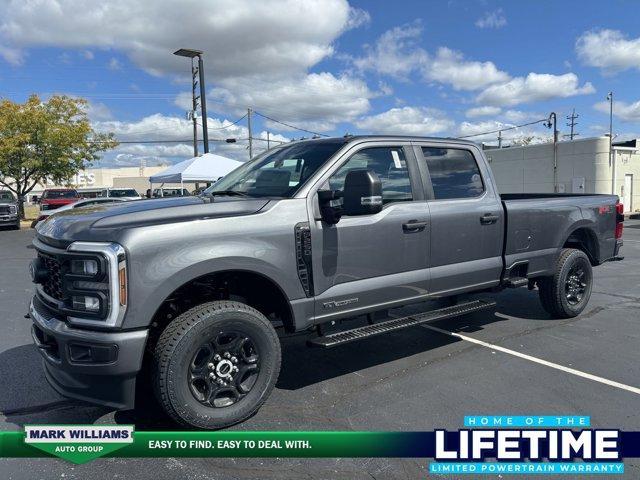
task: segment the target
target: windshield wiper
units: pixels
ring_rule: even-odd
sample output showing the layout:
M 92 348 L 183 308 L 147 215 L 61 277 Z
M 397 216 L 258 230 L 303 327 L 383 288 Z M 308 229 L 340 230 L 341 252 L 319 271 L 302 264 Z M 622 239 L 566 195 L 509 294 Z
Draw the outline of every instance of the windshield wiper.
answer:
M 210 196 L 223 195 L 232 196 L 249 197 L 249 195 L 243 192 L 236 191 L 232 190 L 222 190 L 220 191 L 214 191 L 209 193 Z

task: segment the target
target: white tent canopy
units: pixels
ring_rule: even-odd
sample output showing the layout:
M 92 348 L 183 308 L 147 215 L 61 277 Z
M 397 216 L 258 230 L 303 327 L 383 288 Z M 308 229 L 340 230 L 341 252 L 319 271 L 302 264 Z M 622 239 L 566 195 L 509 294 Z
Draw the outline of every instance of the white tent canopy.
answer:
M 207 153 L 201 156 L 188 159 L 176 164 L 161 172 L 149 178 L 150 183 L 178 183 L 213 182 L 224 176 L 244 163 L 211 153 Z

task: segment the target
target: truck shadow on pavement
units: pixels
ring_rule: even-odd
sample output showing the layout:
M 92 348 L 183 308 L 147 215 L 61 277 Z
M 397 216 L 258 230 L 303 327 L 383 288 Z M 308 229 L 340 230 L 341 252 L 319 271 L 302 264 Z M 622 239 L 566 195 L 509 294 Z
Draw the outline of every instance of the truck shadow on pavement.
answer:
M 50 387 L 46 381 L 41 363 L 41 358 L 35 346 L 31 344 L 25 344 L 0 353 L 0 378 L 2 382 L 0 389 L 0 414 L 6 418 L 6 422 L 21 425 L 25 423 L 78 423 L 91 424 L 106 413 L 107 409 L 68 399 L 61 396 Z

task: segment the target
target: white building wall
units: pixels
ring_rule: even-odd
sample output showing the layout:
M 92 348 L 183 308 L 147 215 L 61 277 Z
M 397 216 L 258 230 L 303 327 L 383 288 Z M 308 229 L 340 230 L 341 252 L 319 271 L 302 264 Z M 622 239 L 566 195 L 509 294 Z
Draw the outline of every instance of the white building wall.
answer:
M 554 193 L 553 143 L 536 145 L 486 150 L 485 154 L 494 173 L 500 193 Z M 570 193 L 612 193 L 612 168 L 609 161 L 609 137 L 597 137 L 557 143 L 557 170 L 559 191 Z M 640 210 L 640 150 L 633 153 L 621 150 L 616 152 L 616 194 L 622 198 L 626 173 L 633 175 L 632 210 Z M 577 187 L 584 185 L 583 190 Z

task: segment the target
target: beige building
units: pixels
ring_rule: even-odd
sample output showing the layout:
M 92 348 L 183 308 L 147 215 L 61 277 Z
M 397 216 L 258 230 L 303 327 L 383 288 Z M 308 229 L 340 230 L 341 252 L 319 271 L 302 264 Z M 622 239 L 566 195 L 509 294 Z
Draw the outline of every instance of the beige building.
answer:
M 57 185 L 52 182 L 48 182 L 44 185 L 40 184 L 35 187 L 33 191 L 29 193 L 27 201 L 31 201 L 34 196 L 40 197 L 45 189 L 50 188 L 64 188 L 68 187 L 75 188 L 84 196 L 90 197 L 95 196 L 102 190 L 106 188 L 134 188 L 137 192 L 144 196 L 149 186 L 149 177 L 157 174 L 167 169 L 167 166 L 154 166 L 152 167 L 133 167 L 111 168 L 89 168 L 81 171 L 72 178 L 69 184 L 61 185 Z M 196 186 L 192 184 L 184 185 L 191 191 Z M 166 184 L 165 187 L 180 187 L 180 185 Z M 155 185 L 156 188 L 161 185 Z
M 552 143 L 497 149 L 490 149 L 485 151 L 501 193 L 550 193 L 555 191 L 570 193 L 592 193 L 617 194 L 624 205 L 626 212 L 640 211 L 640 140 L 618 144 L 614 144 L 612 159 L 610 163 L 608 136 L 578 140 L 558 142 L 554 168 L 554 147 Z

